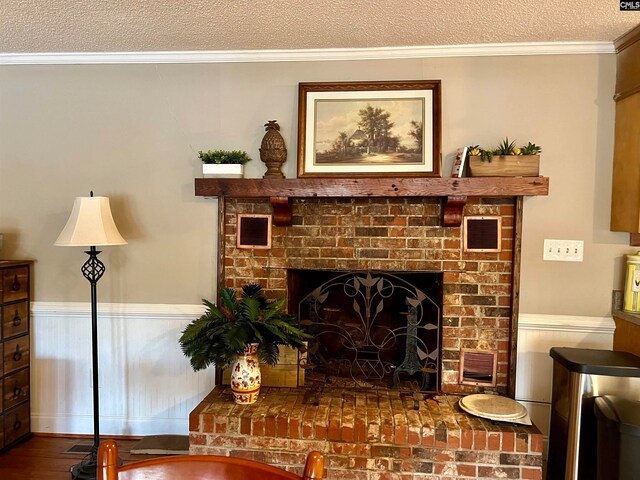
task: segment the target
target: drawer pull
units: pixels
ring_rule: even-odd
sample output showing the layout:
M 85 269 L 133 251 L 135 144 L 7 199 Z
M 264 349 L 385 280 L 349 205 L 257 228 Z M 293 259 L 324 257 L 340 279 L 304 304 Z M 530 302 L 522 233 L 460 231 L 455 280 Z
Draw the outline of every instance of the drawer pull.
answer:
M 19 291 L 20 289 L 20 282 L 19 282 L 17 274 L 15 275 L 14 276 L 14 280 L 12 286 L 12 290 L 15 291 Z
M 21 421 L 18 419 L 15 420 L 13 427 L 14 431 L 16 431 L 20 429 L 22 425 Z
M 22 394 L 22 388 L 20 386 L 16 386 L 14 389 L 14 397 L 16 398 L 21 396 Z
M 17 309 L 16 308 L 15 313 L 13 319 L 13 325 L 14 327 L 18 327 L 21 323 L 21 318 L 19 314 Z
M 16 345 L 16 350 L 14 354 L 13 355 L 13 360 L 16 362 L 20 361 L 22 358 L 22 353 L 20 350 L 20 346 L 18 345 Z

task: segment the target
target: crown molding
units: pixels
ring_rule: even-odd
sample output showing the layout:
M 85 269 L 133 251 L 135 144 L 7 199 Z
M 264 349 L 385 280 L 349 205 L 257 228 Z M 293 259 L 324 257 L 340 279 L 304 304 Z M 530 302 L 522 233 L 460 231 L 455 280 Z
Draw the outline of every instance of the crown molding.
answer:
M 236 63 L 240 62 L 249 63 L 273 62 L 361 60 L 410 59 L 446 57 L 467 57 L 533 55 L 604 54 L 614 54 L 615 50 L 613 42 L 533 42 L 529 43 L 511 43 L 464 45 L 412 47 L 392 47 L 339 49 L 261 50 L 133 52 L 62 52 L 40 53 L 0 53 L 0 65 L 71 65 L 94 64 L 151 64 Z

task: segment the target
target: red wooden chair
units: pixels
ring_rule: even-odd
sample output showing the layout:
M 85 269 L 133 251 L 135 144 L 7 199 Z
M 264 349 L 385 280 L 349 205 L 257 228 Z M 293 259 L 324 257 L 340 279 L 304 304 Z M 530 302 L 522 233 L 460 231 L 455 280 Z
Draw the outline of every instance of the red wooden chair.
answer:
M 113 440 L 101 442 L 99 447 L 97 461 L 97 480 L 179 480 L 183 479 L 196 480 L 319 480 L 323 478 L 324 462 L 324 457 L 322 453 L 313 451 L 308 454 L 302 477 L 273 466 L 254 461 L 237 458 L 212 455 L 188 455 L 160 457 L 118 466 L 118 446 Z

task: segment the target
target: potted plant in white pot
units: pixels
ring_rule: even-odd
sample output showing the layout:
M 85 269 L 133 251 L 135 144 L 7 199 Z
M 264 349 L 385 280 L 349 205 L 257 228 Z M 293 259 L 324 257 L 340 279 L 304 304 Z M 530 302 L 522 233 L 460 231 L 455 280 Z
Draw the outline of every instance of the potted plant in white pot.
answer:
M 208 175 L 222 177 L 243 177 L 244 173 L 244 166 L 248 161 L 252 160 L 246 152 L 237 150 L 231 151 L 219 150 L 198 151 L 198 155 L 203 164 L 203 174 Z
M 516 142 L 505 138 L 496 149 L 483 149 L 477 145 L 468 147 L 469 155 L 469 163 L 470 177 L 491 176 L 508 177 L 517 176 L 530 177 L 539 175 L 539 166 L 541 147 L 530 142 L 526 145 L 521 147 L 516 147 Z
M 260 285 L 253 283 L 242 286 L 242 294 L 239 298 L 235 290 L 226 287 L 221 290 L 219 306 L 203 299 L 207 310 L 203 315 L 189 324 L 183 331 L 179 341 L 183 352 L 190 360 L 192 368 L 197 371 L 212 365 L 221 368 L 232 367 L 231 376 L 231 386 L 235 402 L 241 404 L 254 404 L 258 397 L 261 381 L 259 362 L 277 365 L 279 357 L 279 346 L 298 348 L 303 347 L 303 342 L 311 337 L 297 326 L 295 316 L 288 314 L 284 309 L 286 298 L 271 300 L 266 298 Z

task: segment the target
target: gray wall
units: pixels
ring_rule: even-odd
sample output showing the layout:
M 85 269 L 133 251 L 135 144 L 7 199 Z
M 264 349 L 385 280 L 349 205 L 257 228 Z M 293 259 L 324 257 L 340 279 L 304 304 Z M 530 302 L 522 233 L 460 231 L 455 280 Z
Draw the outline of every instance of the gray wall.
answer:
M 82 249 L 52 246 L 65 223 L 75 197 L 93 192 L 110 197 L 116 222 L 129 244 L 123 247 L 107 247 L 102 255 L 108 271 L 99 286 L 99 302 L 197 305 L 202 297 L 212 298 L 215 283 L 217 200 L 194 197 L 193 177 L 201 176 L 198 149 L 245 149 L 256 159 L 248 164 L 247 176 L 260 178 L 266 169 L 259 160 L 258 149 L 266 120 L 278 119 L 290 152 L 285 172 L 291 178 L 296 172 L 297 82 L 330 81 L 441 79 L 443 98 L 443 145 L 444 171 L 447 176 L 455 149 L 468 144 L 494 145 L 505 136 L 523 143 L 530 140 L 543 146 L 541 173 L 550 177 L 550 196 L 529 198 L 525 200 L 521 309 L 525 313 L 565 314 L 599 316 L 608 314 L 611 289 L 621 287 L 623 254 L 630 252 L 627 234 L 608 232 L 614 116 L 615 55 L 585 55 L 455 58 L 368 61 L 159 65 L 0 66 L 0 231 L 6 235 L 2 258 L 35 258 L 35 300 L 53 302 L 88 302 L 88 285 L 78 271 L 85 258 Z M 585 261 L 581 263 L 542 262 L 543 238 L 585 240 Z

